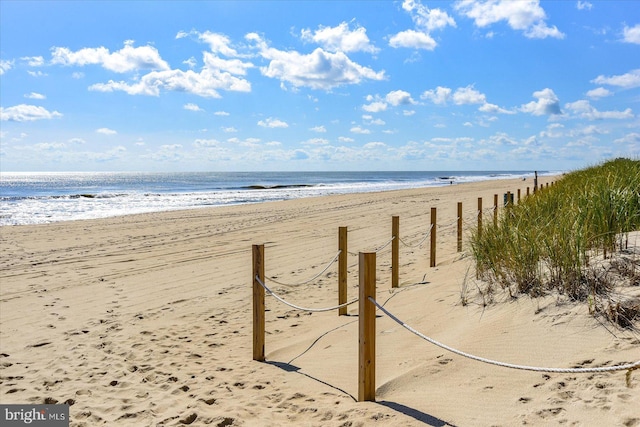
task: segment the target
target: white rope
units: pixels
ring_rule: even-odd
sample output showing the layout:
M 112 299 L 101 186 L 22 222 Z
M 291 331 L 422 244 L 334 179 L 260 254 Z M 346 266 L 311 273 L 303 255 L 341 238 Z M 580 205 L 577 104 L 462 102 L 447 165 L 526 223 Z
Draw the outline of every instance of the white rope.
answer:
M 421 246 L 426 240 L 429 236 L 433 227 L 433 224 L 431 224 L 429 229 L 422 240 L 415 245 L 411 245 L 406 243 L 403 239 L 399 238 L 399 241 L 404 245 L 408 247 L 412 247 L 413 248 Z
M 300 283 L 290 284 L 280 282 L 275 279 L 271 277 L 267 277 L 269 280 L 277 284 L 284 286 L 298 286 L 307 284 L 315 280 L 328 270 L 332 264 L 336 262 L 341 252 L 341 250 L 339 250 L 335 257 L 334 257 L 322 271 L 315 276 L 308 280 Z
M 393 236 L 391 239 L 382 246 L 380 248 L 374 249 L 374 252 L 377 253 L 379 252 L 388 246 L 396 237 L 397 236 Z
M 640 360 L 629 364 L 604 367 L 582 368 L 550 368 L 519 365 L 501 362 L 469 354 L 448 346 L 424 335 L 400 320 L 384 308 L 373 298 L 369 296 L 369 300 L 388 316 L 393 320 L 409 331 L 429 342 L 439 347 L 456 354 L 465 357 L 478 361 L 498 366 L 515 369 L 540 372 L 557 373 L 585 373 L 604 372 L 626 370 L 640 369 Z
M 316 309 L 312 308 L 306 308 L 298 306 L 288 302 L 276 294 L 267 287 L 260 279 L 256 274 L 255 278 L 259 284 L 270 294 L 279 301 L 291 307 L 302 311 L 313 312 L 323 312 L 335 310 L 340 308 L 345 307 L 358 301 L 359 299 L 357 298 L 353 300 L 343 304 L 337 306 L 325 308 Z

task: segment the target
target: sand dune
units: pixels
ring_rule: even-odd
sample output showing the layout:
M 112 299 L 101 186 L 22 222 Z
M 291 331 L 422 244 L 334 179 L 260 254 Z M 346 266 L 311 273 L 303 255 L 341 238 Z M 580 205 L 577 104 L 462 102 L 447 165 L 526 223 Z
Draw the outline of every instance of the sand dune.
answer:
M 308 285 L 294 285 L 318 274 L 337 253 L 339 225 L 349 227 L 349 298 L 357 297 L 357 252 L 376 250 L 391 238 L 391 215 L 401 216 L 400 288 L 390 290 L 390 248 L 377 254 L 377 300 L 398 317 L 426 335 L 467 352 L 510 363 L 565 368 L 615 365 L 640 360 L 640 339 L 637 333 L 603 324 L 588 314 L 588 308 L 551 296 L 536 300 L 524 297 L 483 306 L 473 290 L 475 278 L 468 255 L 456 253 L 456 202 L 463 202 L 466 231 L 474 226 L 478 197 L 483 197 L 485 209 L 493 204 L 493 195 L 522 189 L 533 183 L 513 180 L 478 183 L 426 189 L 337 196 L 252 205 L 151 214 L 0 229 L 0 403 L 69 403 L 72 426 L 119 425 L 312 426 L 485 425 L 640 425 L 640 374 L 636 371 L 628 388 L 624 372 L 585 374 L 552 374 L 505 369 L 463 358 L 419 339 L 382 314 L 377 317 L 377 402 L 357 402 L 358 304 L 349 307 L 349 315 L 339 317 L 336 312 L 310 313 L 298 311 L 266 296 L 266 363 L 252 361 L 251 275 L 251 245 L 265 244 L 265 274 L 291 287 L 267 281 L 272 290 L 297 306 L 326 307 L 337 304 L 337 264 Z M 416 246 L 428 230 L 430 207 L 438 208 L 438 266 L 429 269 L 428 244 Z M 471 303 L 463 307 L 460 294 L 466 285 Z

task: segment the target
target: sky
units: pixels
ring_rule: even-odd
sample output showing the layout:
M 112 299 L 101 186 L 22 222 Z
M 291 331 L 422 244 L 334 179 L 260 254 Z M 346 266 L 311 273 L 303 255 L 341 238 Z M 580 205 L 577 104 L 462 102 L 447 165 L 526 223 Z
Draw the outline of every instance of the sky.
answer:
M 575 170 L 617 157 L 640 158 L 640 3 L 636 1 L 538 1 L 534 0 L 386 1 L 52 1 L 0 0 L 0 171 L 196 171 Z

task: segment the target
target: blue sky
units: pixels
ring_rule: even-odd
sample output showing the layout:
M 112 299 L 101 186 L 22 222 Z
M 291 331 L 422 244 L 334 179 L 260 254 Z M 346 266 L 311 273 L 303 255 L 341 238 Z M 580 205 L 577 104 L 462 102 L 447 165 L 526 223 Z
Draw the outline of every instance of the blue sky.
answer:
M 430 1 L 183 1 L 177 2 L 110 1 L 0 1 L 0 171 L 216 171 L 331 170 L 567 170 L 588 166 L 616 156 L 640 158 L 640 3 L 633 1 L 516 1 L 494 0 Z

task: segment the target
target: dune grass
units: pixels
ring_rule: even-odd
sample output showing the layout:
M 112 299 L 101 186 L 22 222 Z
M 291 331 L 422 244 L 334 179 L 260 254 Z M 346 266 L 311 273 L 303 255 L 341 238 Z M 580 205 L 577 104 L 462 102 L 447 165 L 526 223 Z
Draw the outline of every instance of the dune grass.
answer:
M 640 229 L 640 160 L 616 159 L 597 166 L 567 174 L 552 186 L 538 191 L 518 204 L 501 210 L 501 214 L 497 223 L 486 221 L 481 233 L 473 232 L 471 239 L 472 252 L 475 258 L 478 277 L 486 281 L 489 292 L 497 285 L 506 290 L 513 296 L 520 294 L 539 296 L 555 291 L 575 300 L 586 300 L 610 293 L 615 283 L 592 264 L 594 259 L 606 259 L 625 248 L 627 233 Z M 635 262 L 630 274 L 635 278 L 636 268 Z

